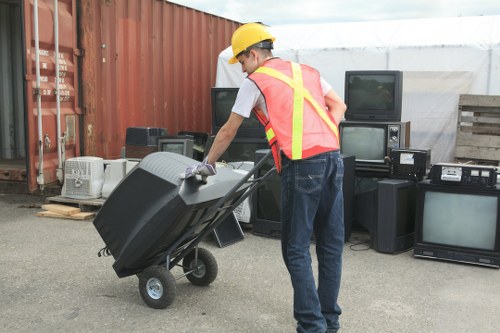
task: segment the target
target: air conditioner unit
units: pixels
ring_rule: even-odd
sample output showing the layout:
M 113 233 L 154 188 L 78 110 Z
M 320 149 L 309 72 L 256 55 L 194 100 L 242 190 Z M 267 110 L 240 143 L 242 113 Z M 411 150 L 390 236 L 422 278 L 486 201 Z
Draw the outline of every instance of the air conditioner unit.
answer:
M 104 180 L 104 164 L 103 159 L 99 157 L 84 156 L 80 157 L 71 158 L 65 161 L 64 172 L 64 182 L 61 194 L 64 197 L 79 199 L 91 199 L 100 198 Z

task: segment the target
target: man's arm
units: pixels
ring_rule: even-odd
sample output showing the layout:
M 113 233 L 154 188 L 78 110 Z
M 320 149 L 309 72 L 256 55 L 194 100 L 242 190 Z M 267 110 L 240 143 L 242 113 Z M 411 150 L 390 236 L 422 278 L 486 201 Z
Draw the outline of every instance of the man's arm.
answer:
M 245 118 L 237 113 L 231 112 L 229 119 L 227 121 L 221 128 L 217 134 L 207 157 L 207 162 L 210 164 L 214 164 L 224 152 L 225 152 L 236 135 L 238 129 Z
M 340 122 L 344 117 L 345 112 L 347 108 L 346 104 L 343 101 L 335 92 L 334 90 L 329 90 L 327 94 L 325 96 L 325 101 L 328 111 L 329 111 L 338 125 Z

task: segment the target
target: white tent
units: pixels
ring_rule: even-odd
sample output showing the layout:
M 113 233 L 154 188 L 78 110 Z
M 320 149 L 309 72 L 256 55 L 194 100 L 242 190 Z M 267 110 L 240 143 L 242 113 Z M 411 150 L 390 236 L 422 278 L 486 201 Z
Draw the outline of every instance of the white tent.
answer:
M 432 149 L 432 163 L 452 161 L 454 154 L 458 101 L 459 94 L 500 95 L 500 16 L 472 17 L 343 23 L 274 26 L 268 29 L 276 38 L 274 55 L 286 59 L 308 64 L 316 68 L 341 97 L 344 93 L 345 70 L 400 70 L 404 72 L 404 87 L 402 121 L 411 120 L 411 147 Z M 239 64 L 230 65 L 226 62 L 232 54 L 230 47 L 219 54 L 216 82 L 216 87 L 238 87 L 245 76 Z

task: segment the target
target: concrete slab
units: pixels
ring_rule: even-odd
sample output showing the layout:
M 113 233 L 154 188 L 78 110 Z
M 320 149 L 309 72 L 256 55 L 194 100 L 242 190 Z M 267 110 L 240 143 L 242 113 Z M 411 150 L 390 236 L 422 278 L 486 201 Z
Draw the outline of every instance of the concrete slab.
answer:
M 165 310 L 155 310 L 147 307 L 139 295 L 137 277 L 117 278 L 111 266 L 114 260 L 110 257 L 98 258 L 96 253 L 105 245 L 90 221 L 75 221 L 35 216 L 45 200 L 41 197 L 0 193 L 0 332 L 139 332 L 268 333 L 295 332 L 295 324 L 292 314 L 292 290 L 288 275 L 282 262 L 279 240 L 255 236 L 246 230 L 244 240 L 221 249 L 209 238 L 201 244 L 213 253 L 219 265 L 219 276 L 209 287 L 196 287 L 181 277 L 177 282 L 178 292 L 174 303 Z M 368 248 L 365 234 L 355 234 L 345 246 L 340 304 L 344 312 L 341 318 L 342 333 L 389 332 L 401 333 L 406 332 L 498 332 L 500 325 L 500 270 L 477 266 L 414 258 L 411 251 L 396 255 L 380 254 Z M 174 275 L 181 274 L 181 269 L 174 268 Z M 314 258 L 314 244 L 310 250 Z

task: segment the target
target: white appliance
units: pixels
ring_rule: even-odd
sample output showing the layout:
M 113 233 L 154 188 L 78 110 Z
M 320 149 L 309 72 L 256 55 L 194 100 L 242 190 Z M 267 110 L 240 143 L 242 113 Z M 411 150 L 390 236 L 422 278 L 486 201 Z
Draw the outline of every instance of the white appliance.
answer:
M 115 160 L 104 160 L 105 170 L 105 177 L 104 184 L 102 190 L 102 198 L 108 198 L 111 193 L 114 189 L 121 181 L 125 176 L 127 172 L 127 159 L 117 159 Z
M 251 219 L 251 213 L 252 209 L 251 204 L 251 195 L 245 199 L 235 208 L 233 212 L 234 212 L 238 221 L 244 223 L 250 223 Z M 238 169 L 234 169 L 233 171 L 241 174 L 245 174 L 246 175 L 249 171 L 242 168 Z M 253 181 L 253 176 L 249 177 L 249 181 Z M 244 162 L 247 163 L 252 163 L 253 165 L 253 162 Z M 245 164 L 246 167 L 249 164 Z M 249 168 L 251 169 L 253 166 Z M 234 163 L 235 164 L 239 162 Z
M 61 196 L 76 199 L 91 199 L 100 198 L 104 180 L 104 162 L 101 157 L 84 156 L 80 157 L 71 158 L 65 161 L 64 170 L 64 181 Z

